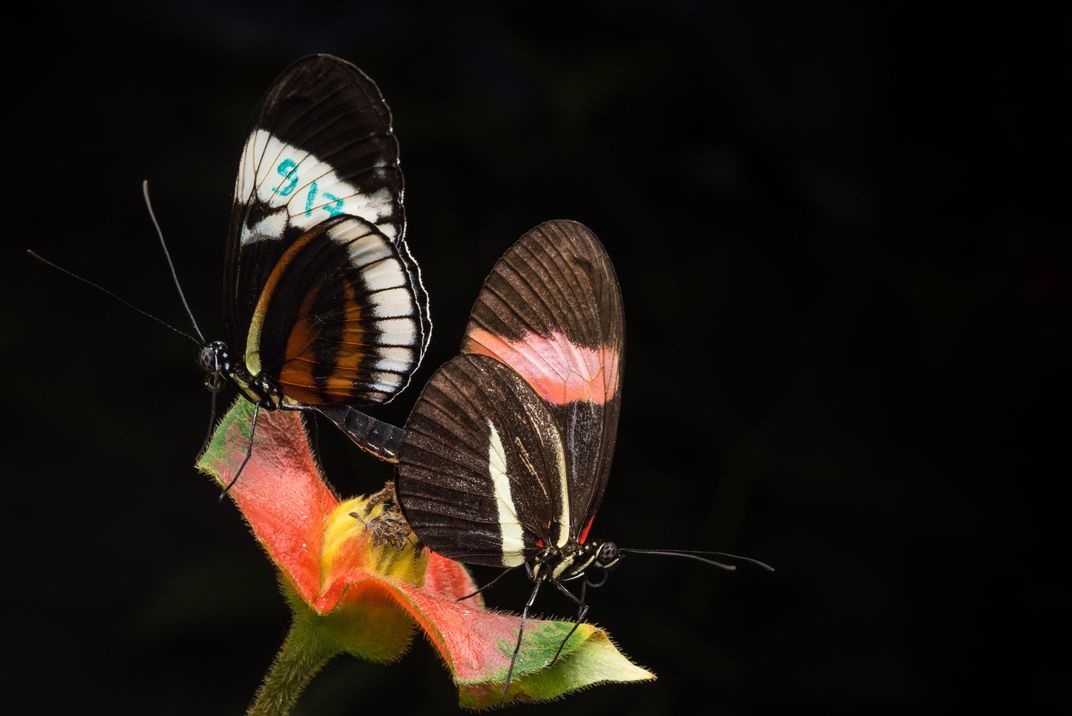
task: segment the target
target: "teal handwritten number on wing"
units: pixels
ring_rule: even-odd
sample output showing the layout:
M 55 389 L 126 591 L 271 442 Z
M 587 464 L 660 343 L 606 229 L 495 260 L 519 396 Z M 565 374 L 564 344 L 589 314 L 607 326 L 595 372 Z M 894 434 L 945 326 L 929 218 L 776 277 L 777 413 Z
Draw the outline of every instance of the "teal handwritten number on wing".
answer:
M 296 170 L 297 164 L 291 159 L 285 159 L 277 166 L 277 172 L 285 179 L 289 180 L 286 185 L 279 188 L 273 188 L 273 191 L 285 197 L 290 195 L 296 188 L 298 181 Z
M 307 196 L 305 207 L 305 216 L 311 216 L 314 202 L 318 188 L 317 182 L 313 181 L 310 186 Z M 330 196 L 329 194 L 324 196 Z
M 344 202 L 343 200 L 330 193 L 325 192 L 323 196 L 327 201 L 332 203 L 323 205 L 324 210 L 332 217 L 339 215 L 343 213 L 342 209 Z

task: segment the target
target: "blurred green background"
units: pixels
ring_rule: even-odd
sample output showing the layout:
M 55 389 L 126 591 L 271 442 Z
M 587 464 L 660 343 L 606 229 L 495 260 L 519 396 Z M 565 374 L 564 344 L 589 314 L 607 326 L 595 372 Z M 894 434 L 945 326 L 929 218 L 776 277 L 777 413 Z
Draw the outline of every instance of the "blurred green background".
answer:
M 432 299 L 433 343 L 414 386 L 457 351 L 469 308 L 493 261 L 525 230 L 551 217 L 582 220 L 602 238 L 620 274 L 628 325 L 624 399 L 615 467 L 593 534 L 626 546 L 724 549 L 769 561 L 778 573 L 729 575 L 685 561 L 630 558 L 591 599 L 591 614 L 630 656 L 660 675 L 653 685 L 600 688 L 516 713 L 679 714 L 698 701 L 717 714 L 952 712 L 980 703 L 1018 707 L 1056 701 L 1065 673 L 1036 641 L 1052 629 L 1063 601 L 1046 551 L 1060 544 L 1057 487 L 1069 468 L 1047 467 L 1047 453 L 1067 441 L 1067 416 L 1047 418 L 1069 359 L 1069 19 L 889 6 L 868 10 L 835 4 L 636 2 L 414 7 L 393 3 L 194 2 L 114 6 L 43 4 L 7 21 L 6 171 L 2 334 L 8 404 L 4 582 L 6 630 L 1 708 L 24 712 L 203 714 L 242 712 L 286 631 L 289 618 L 270 566 L 231 505 L 191 467 L 208 417 L 208 401 L 188 342 L 21 254 L 29 246 L 185 329 L 184 318 L 140 198 L 146 177 L 190 301 L 206 334 L 220 337 L 223 245 L 237 161 L 252 108 L 275 75 L 300 55 L 323 50 L 353 61 L 377 81 L 394 112 L 407 184 L 408 236 Z M 312 683 L 299 709 L 304 714 L 453 712 L 455 691 L 430 647 L 419 639 L 403 662 L 387 668 L 340 658 Z M 319 433 L 331 481 L 346 495 L 376 490 L 391 475 L 325 427 Z M 490 605 L 517 611 L 529 589 L 521 574 L 487 596 Z M 401 423 L 419 390 L 413 388 L 378 415 Z M 541 612 L 570 615 L 570 606 L 548 592 Z

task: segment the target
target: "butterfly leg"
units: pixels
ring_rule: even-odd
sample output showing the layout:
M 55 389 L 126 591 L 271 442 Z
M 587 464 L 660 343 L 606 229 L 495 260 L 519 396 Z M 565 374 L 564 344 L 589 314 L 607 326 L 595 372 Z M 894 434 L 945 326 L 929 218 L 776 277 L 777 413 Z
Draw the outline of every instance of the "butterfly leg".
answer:
M 246 454 L 241 464 L 233 477 L 218 498 L 222 501 L 223 498 L 239 478 L 246 465 L 251 458 L 253 452 L 255 433 L 261 406 L 259 402 L 254 404 L 254 409 L 251 423 L 249 443 L 247 447 Z
M 537 580 L 533 590 L 522 612 L 517 642 L 512 656 L 510 665 L 504 685 L 500 702 L 500 706 L 505 705 L 505 700 L 508 688 L 511 681 L 513 672 L 522 642 L 525 624 L 530 609 L 533 605 L 543 580 Z
M 315 411 L 308 411 L 306 424 L 311 426 L 311 438 L 313 453 L 319 456 L 319 430 L 318 426 L 317 415 Z
M 310 429 L 313 453 L 319 456 L 318 424 L 316 417 L 317 413 L 316 409 L 310 406 L 299 404 L 289 404 L 285 402 L 281 402 L 276 409 L 283 411 L 298 412 L 308 417 L 305 423 Z
M 205 437 L 201 447 L 198 452 L 199 457 L 204 454 L 208 446 L 214 431 L 216 414 L 217 396 L 219 389 L 218 385 L 214 382 L 210 387 L 211 397 L 210 417 Z
M 282 403 L 277 406 L 277 410 L 296 412 L 315 412 L 315 409 L 309 406 L 297 404 L 292 404 Z
M 456 599 L 456 601 L 463 601 L 478 594 L 491 587 L 507 574 L 517 568 L 515 567 L 508 567 L 489 582 L 470 593 Z
M 606 569 L 602 569 L 601 572 L 602 572 L 601 577 L 598 582 L 591 581 L 587 576 L 587 572 L 585 575 L 585 585 L 590 586 L 594 588 L 598 588 L 602 586 L 606 583 L 609 571 Z
M 589 607 L 586 603 L 586 591 L 588 584 L 588 579 L 582 582 L 580 599 L 574 595 L 558 581 L 554 581 L 555 587 L 578 606 L 578 614 L 574 626 L 563 640 L 550 663 L 553 665 L 559 657 L 564 647 L 586 617 Z

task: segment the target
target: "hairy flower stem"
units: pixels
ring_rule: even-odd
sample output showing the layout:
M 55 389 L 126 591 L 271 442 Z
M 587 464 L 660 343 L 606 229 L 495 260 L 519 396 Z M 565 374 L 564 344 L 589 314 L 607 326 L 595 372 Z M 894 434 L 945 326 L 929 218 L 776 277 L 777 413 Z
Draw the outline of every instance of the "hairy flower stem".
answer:
M 304 689 L 312 679 L 338 651 L 337 645 L 333 639 L 327 638 L 317 627 L 315 614 L 306 610 L 297 610 L 286 638 L 256 694 L 253 702 L 247 711 L 247 716 L 282 716 L 290 713 Z

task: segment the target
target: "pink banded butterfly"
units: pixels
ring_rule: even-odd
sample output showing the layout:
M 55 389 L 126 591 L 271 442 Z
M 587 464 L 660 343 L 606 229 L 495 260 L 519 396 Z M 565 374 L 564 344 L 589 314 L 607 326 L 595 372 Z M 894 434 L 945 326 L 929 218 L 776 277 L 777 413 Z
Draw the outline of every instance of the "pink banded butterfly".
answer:
M 522 641 L 525 621 L 542 585 L 551 584 L 578 607 L 574 631 L 587 615 L 586 588 L 602 586 L 610 569 L 629 553 L 663 554 L 694 559 L 730 570 L 733 566 L 707 558 L 715 556 L 763 564 L 720 552 L 621 549 L 613 542 L 587 539 L 610 473 L 621 403 L 625 329 L 621 294 L 613 265 L 598 238 L 582 224 L 570 221 L 550 221 L 530 230 L 493 267 L 473 307 L 460 354 L 439 368 L 426 384 L 407 421 L 396 471 L 396 490 L 400 506 L 419 539 L 433 551 L 466 563 L 507 568 L 489 586 L 515 567 L 524 567 L 533 583 L 503 689 L 504 701 Z M 579 595 L 563 583 L 580 582 Z

